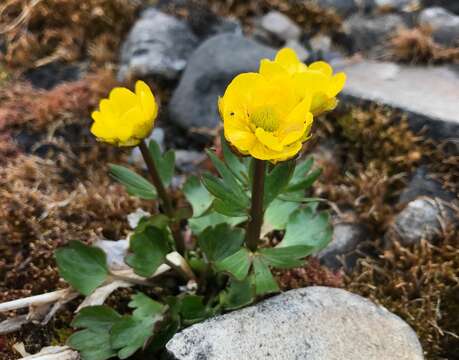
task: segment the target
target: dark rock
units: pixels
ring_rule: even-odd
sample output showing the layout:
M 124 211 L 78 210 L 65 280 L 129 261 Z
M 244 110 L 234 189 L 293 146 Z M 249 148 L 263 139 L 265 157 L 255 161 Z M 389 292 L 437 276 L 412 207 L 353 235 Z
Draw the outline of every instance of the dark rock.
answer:
M 441 200 L 436 200 L 426 197 L 422 197 L 410 202 L 396 217 L 390 226 L 385 238 L 387 243 L 393 239 L 397 239 L 401 244 L 406 246 L 410 245 L 417 244 L 423 239 L 430 241 L 435 239 L 441 232 L 443 225 L 450 225 L 457 220 L 454 210 L 448 204 Z
M 353 0 L 318 0 L 320 1 L 316 1 L 316 2 L 320 7 L 333 10 L 338 14 L 343 17 L 346 17 L 350 15 L 358 10 L 357 1 Z
M 429 136 L 438 139 L 450 139 L 459 138 L 459 120 L 457 116 L 459 112 L 459 75 L 448 66 L 408 66 L 385 62 L 365 61 L 357 62 L 336 66 L 337 71 L 344 71 L 347 75 L 347 81 L 342 93 L 344 98 L 355 103 L 377 103 L 401 110 L 407 114 L 411 128 L 415 131 L 426 129 Z
M 459 1 L 455 0 L 422 0 L 422 4 L 426 7 L 437 6 L 445 8 L 447 10 L 459 15 Z
M 367 16 L 368 15 L 355 14 L 347 19 L 343 24 L 343 31 L 350 37 L 352 44 L 352 51 L 356 52 L 360 51 L 365 52 L 373 52 L 377 55 L 384 52 L 385 44 L 389 37 L 393 35 L 396 30 L 405 26 L 403 17 L 397 14 L 386 14 L 375 17 Z
M 348 269 L 352 269 L 355 265 L 359 256 L 359 245 L 368 240 L 369 230 L 364 224 L 352 223 L 339 223 L 334 226 L 333 233 L 333 238 L 329 245 L 319 253 L 317 256 L 321 262 L 330 268 L 337 269 L 343 266 Z
M 221 34 L 206 40 L 193 54 L 190 58 L 187 66 L 178 86 L 174 92 L 169 105 L 169 114 L 173 122 L 187 129 L 198 127 L 215 128 L 220 122 L 217 109 L 218 96 L 222 96 L 225 88 L 238 73 L 258 70 L 260 58 L 273 58 L 275 54 L 274 50 L 243 37 L 231 34 Z
M 261 302 L 253 306 L 214 318 L 187 328 L 177 334 L 167 343 L 166 348 L 173 359 L 182 360 L 219 360 L 242 359 L 322 360 L 341 359 L 364 360 L 374 359 L 395 360 L 423 360 L 423 353 L 420 343 L 411 327 L 396 315 L 364 298 L 341 289 L 315 286 L 292 290 Z
M 437 43 L 450 47 L 454 47 L 459 45 L 459 16 L 452 13 L 441 7 L 431 7 L 422 11 L 419 16 L 419 25 L 432 29 L 432 36 Z
M 419 197 L 424 196 L 434 198 L 438 198 L 446 201 L 450 201 L 455 198 L 455 194 L 448 191 L 443 188 L 440 182 L 431 177 L 425 167 L 419 167 L 415 172 L 408 184 L 406 188 L 401 192 L 399 199 L 399 203 L 407 203 L 414 200 Z
M 140 17 L 134 25 L 122 47 L 121 54 L 121 64 L 118 76 L 119 80 L 123 81 L 131 76 L 138 77 L 155 76 L 169 80 L 176 79 L 185 67 L 188 59 L 192 52 L 198 45 L 198 39 L 186 23 L 174 17 L 152 8 L 148 8 L 142 13 Z
M 67 64 L 57 61 L 27 71 L 24 75 L 27 80 L 31 82 L 34 87 L 48 90 L 63 82 L 79 80 L 82 77 L 83 73 L 81 66 L 71 64 Z

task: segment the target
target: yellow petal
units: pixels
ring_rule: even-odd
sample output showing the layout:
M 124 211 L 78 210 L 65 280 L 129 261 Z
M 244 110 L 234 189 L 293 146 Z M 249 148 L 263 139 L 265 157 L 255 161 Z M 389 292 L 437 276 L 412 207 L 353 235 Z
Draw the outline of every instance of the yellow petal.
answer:
M 342 72 L 340 72 L 333 76 L 330 82 L 329 88 L 328 91 L 328 95 L 329 97 L 333 97 L 337 95 L 344 87 L 346 80 L 346 74 Z
M 249 152 L 251 156 L 257 159 L 262 160 L 272 160 L 279 157 L 279 153 L 275 152 L 276 151 L 271 150 L 265 146 L 260 142 L 256 141 L 254 145 L 250 150 Z
M 277 137 L 276 137 L 271 133 L 266 131 L 261 128 L 257 128 L 255 134 L 257 139 L 264 145 L 270 149 L 277 151 L 282 151 L 283 146 L 282 145 Z
M 286 69 L 281 65 L 280 64 L 267 59 L 263 59 L 260 63 L 259 72 L 262 75 L 268 78 L 272 78 L 276 76 L 287 76 L 289 75 Z
M 299 63 L 301 63 L 298 58 L 297 55 L 293 49 L 289 48 L 284 48 L 280 50 L 279 50 L 275 58 L 275 62 L 280 64 L 281 65 L 291 74 L 292 74 L 297 71 Z
M 136 83 L 135 88 L 136 95 L 140 100 L 141 106 L 146 118 L 149 119 L 155 119 L 157 115 L 157 105 L 153 94 L 149 86 L 144 82 L 139 79 Z
M 239 150 L 243 152 L 246 152 L 254 146 L 256 139 L 253 133 L 249 131 L 231 129 L 230 131 L 224 126 L 224 134 L 226 139 L 234 146 Z
M 333 70 L 331 66 L 327 63 L 323 61 L 318 61 L 309 65 L 309 69 L 312 70 L 319 71 L 325 75 L 327 77 L 331 77 L 333 73 Z
M 123 114 L 133 107 L 139 102 L 136 96 L 133 92 L 126 88 L 120 87 L 116 87 L 110 92 L 109 97 L 110 106 L 112 110 L 121 115 Z

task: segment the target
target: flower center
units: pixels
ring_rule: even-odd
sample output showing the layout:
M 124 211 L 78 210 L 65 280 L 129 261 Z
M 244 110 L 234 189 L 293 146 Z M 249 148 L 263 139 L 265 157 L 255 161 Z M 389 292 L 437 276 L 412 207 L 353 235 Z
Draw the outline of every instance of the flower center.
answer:
M 264 106 L 257 109 L 250 115 L 250 120 L 253 125 L 257 128 L 261 128 L 266 131 L 271 132 L 276 131 L 279 127 L 279 120 L 277 115 L 275 111 L 272 107 L 268 106 Z

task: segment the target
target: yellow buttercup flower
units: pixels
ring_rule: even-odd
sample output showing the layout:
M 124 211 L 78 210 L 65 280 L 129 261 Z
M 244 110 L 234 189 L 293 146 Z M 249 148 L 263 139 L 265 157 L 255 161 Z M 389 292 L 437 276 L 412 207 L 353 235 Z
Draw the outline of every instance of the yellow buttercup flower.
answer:
M 96 136 L 98 140 L 117 145 L 118 146 L 134 146 L 138 144 L 151 133 L 158 110 L 154 96 L 148 85 L 142 81 L 137 81 L 135 87 L 135 93 L 126 88 L 120 87 L 114 88 L 110 93 L 108 99 L 101 99 L 99 106 L 99 110 L 93 112 L 92 115 L 94 122 L 91 128 L 92 134 Z
M 219 99 L 219 109 L 224 125 L 224 133 L 226 140 L 241 153 L 262 160 L 268 160 L 274 163 L 286 160 L 296 155 L 302 149 L 302 142 L 308 138 L 314 116 L 310 113 L 311 97 L 306 94 L 298 95 L 292 76 L 280 76 L 266 77 L 258 73 L 243 73 L 234 78 L 227 88 L 223 97 Z
M 304 96 L 308 92 L 312 99 L 311 107 L 311 111 L 315 117 L 326 111 L 333 110 L 337 104 L 336 95 L 343 89 L 346 79 L 346 75 L 342 72 L 333 75 L 333 69 L 329 64 L 323 61 L 318 61 L 313 63 L 308 66 L 301 62 L 294 51 L 288 48 L 284 48 L 279 51 L 273 61 L 267 59 L 261 60 L 259 73 L 264 76 L 270 78 L 281 76 L 292 76 L 296 89 L 300 96 Z

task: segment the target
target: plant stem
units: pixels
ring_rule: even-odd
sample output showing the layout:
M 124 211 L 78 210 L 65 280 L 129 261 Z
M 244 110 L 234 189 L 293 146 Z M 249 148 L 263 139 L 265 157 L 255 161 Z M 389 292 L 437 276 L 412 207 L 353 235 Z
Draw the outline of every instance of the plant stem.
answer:
M 153 183 L 162 202 L 164 212 L 170 219 L 174 219 L 174 213 L 171 201 L 164 186 L 157 169 L 154 160 L 151 155 L 145 141 L 142 140 L 138 145 L 144 160 L 146 164 Z M 171 226 L 177 250 L 180 254 L 184 254 L 185 248 L 183 237 L 181 236 L 179 224 L 174 224 Z
M 247 232 L 246 245 L 252 252 L 256 252 L 260 235 L 263 219 L 263 207 L 264 189 L 265 161 L 254 159 L 254 169 L 252 185 L 252 194 L 251 203 L 250 218 L 247 227 Z

